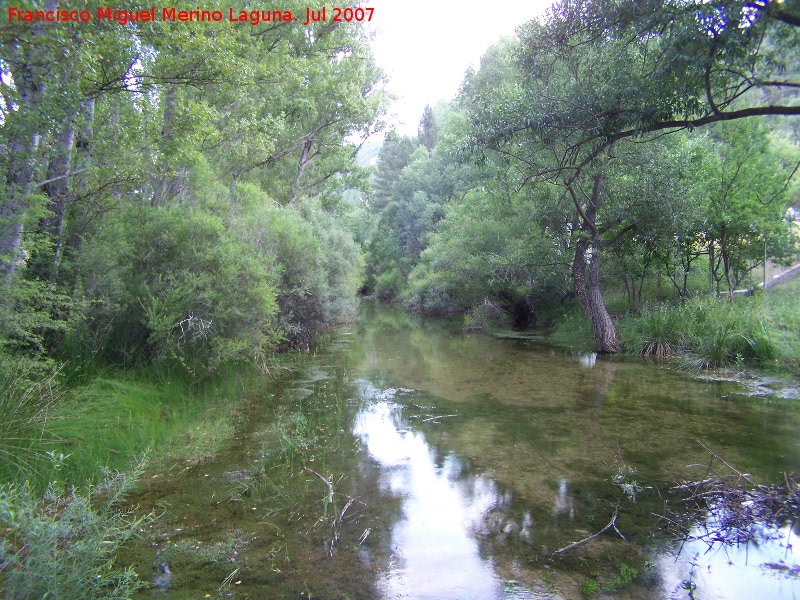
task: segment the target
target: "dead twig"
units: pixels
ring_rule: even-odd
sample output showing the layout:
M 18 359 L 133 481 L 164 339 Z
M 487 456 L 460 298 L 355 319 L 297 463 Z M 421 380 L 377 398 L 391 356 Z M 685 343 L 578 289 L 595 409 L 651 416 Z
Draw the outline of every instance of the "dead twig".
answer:
M 329 491 L 327 503 L 332 505 L 334 501 L 334 490 L 332 482 L 317 472 L 307 467 L 304 469 L 317 477 L 327 485 Z
M 607 531 L 613 528 L 616 532 L 623 540 L 627 541 L 624 535 L 619 530 L 616 525 L 616 523 L 618 516 L 618 507 L 615 507 L 614 513 L 608 524 L 602 529 L 596 533 L 576 542 L 574 542 L 560 549 L 553 552 L 553 556 L 563 554 L 592 540 L 598 537 Z

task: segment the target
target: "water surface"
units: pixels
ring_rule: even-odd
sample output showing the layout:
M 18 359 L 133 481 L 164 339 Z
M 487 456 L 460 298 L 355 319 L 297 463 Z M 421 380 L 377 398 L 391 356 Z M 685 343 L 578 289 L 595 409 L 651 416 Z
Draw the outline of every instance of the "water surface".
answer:
M 736 383 L 694 379 L 656 365 L 564 352 L 527 339 L 466 334 L 444 322 L 422 321 L 399 311 L 366 304 L 356 323 L 343 329 L 297 373 L 278 384 L 267 382 L 242 419 L 241 434 L 228 452 L 211 463 L 187 466 L 180 476 L 153 482 L 140 502 L 168 510 L 153 532 L 157 540 L 137 550 L 141 565 L 157 556 L 169 565 L 174 578 L 164 597 L 335 598 L 441 599 L 576 598 L 592 586 L 620 598 L 793 598 L 800 595 L 791 531 L 785 530 L 783 542 L 760 548 L 707 548 L 696 543 L 682 547 L 661 532 L 658 519 L 673 483 L 703 476 L 711 458 L 699 442 L 760 481 L 775 481 L 800 466 L 797 403 L 768 396 L 752 397 Z M 619 537 L 613 530 L 561 556 L 553 552 L 604 528 L 617 509 Z M 639 487 L 634 504 L 611 479 L 620 473 Z

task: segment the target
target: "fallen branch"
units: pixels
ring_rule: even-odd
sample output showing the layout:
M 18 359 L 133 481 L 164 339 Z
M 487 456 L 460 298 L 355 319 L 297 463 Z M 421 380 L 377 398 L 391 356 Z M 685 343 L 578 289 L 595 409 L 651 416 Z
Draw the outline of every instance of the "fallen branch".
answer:
M 759 484 L 748 474 L 738 469 L 704 444 L 698 440 L 699 445 L 711 456 L 710 464 L 689 466 L 704 466 L 705 472 L 699 480 L 683 482 L 670 489 L 677 498 L 664 504 L 664 515 L 658 515 L 667 531 L 684 543 L 691 541 L 703 542 L 711 548 L 718 544 L 724 546 L 746 545 L 752 542 L 760 543 L 781 539 L 780 530 L 784 525 L 800 521 L 800 487 L 790 474 L 784 474 L 783 484 L 765 485 Z
M 333 534 L 328 551 L 329 557 L 332 558 L 335 548 L 339 541 L 341 536 L 341 531 L 343 523 L 344 514 L 357 499 L 350 498 L 343 508 L 334 522 L 332 529 L 333 529 Z
M 334 491 L 333 484 L 327 479 L 323 476 L 317 472 L 305 466 L 305 470 L 310 472 L 324 482 L 327 486 L 329 491 L 328 498 L 328 504 L 333 504 L 334 500 Z
M 623 534 L 619 530 L 616 525 L 616 521 L 618 517 L 618 508 L 615 508 L 614 514 L 608 524 L 602 529 L 596 533 L 576 542 L 574 542 L 560 549 L 553 552 L 553 555 L 559 555 L 578 547 L 598 537 L 605 532 L 613 528 L 616 532 L 623 540 L 627 541 Z

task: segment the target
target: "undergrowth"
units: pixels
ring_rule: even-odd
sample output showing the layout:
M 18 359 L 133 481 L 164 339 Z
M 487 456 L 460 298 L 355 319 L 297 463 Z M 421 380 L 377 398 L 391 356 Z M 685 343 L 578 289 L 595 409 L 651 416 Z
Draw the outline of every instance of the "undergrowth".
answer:
M 20 599 L 34 598 L 60 600 L 125 599 L 144 585 L 132 568 L 120 568 L 115 564 L 114 555 L 144 525 L 153 520 L 153 515 L 137 516 L 129 509 L 121 509 L 119 505 L 143 471 L 143 459 L 135 463 L 128 474 L 105 470 L 99 484 L 82 489 L 69 488 L 52 481 L 42 497 L 34 493 L 28 485 L 6 484 L 0 487 L 0 525 L 4 532 L 0 544 L 0 582 L 5 598 Z M 52 455 L 54 471 L 58 469 L 67 457 Z
M 618 321 L 618 331 L 625 348 L 630 353 L 659 358 L 678 356 L 684 368 L 695 369 L 734 366 L 756 366 L 760 368 L 780 369 L 782 365 L 790 365 L 798 361 L 800 347 L 780 341 L 785 337 L 781 332 L 782 325 L 772 310 L 773 303 L 759 295 L 755 297 L 737 298 L 732 302 L 711 297 L 699 297 L 691 299 L 682 305 L 664 305 L 648 306 L 637 315 L 627 316 Z

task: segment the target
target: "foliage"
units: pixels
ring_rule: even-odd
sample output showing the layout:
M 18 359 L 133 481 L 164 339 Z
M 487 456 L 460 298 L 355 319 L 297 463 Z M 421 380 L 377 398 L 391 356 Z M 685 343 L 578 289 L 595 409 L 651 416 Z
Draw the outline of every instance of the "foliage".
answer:
M 630 319 L 629 329 L 623 333 L 623 337 L 627 338 L 629 346 L 639 355 L 663 358 L 670 356 L 677 352 L 685 342 L 684 337 L 684 331 L 685 325 L 682 321 L 681 311 L 663 305 L 647 306 L 639 315 Z
M 44 377 L 38 372 L 32 375 L 17 362 L 16 369 L 10 364 L 3 365 L 8 369 L 0 375 L 0 477 L 5 482 L 44 479 L 50 476 L 49 467 L 46 450 L 53 437 L 51 429 L 54 412 L 62 395 L 57 380 L 58 370 L 54 369 Z
M 252 245 L 260 264 L 270 265 L 276 274 L 276 301 L 278 308 L 273 325 L 283 338 L 295 345 L 307 348 L 311 340 L 315 335 L 336 324 L 353 319 L 356 307 L 355 295 L 362 282 L 363 260 L 360 250 L 341 224 L 313 200 L 306 200 L 291 207 L 277 207 L 254 187 L 240 185 L 237 189 L 241 203 L 234 218 L 235 228 L 242 240 Z
M 84 491 L 63 489 L 53 483 L 41 499 L 36 498 L 28 487 L 5 484 L 0 490 L 0 524 L 4 529 L 4 536 L 0 544 L 0 573 L 7 598 L 55 598 L 68 600 L 129 598 L 131 593 L 143 585 L 131 568 L 121 570 L 115 565 L 113 554 L 137 533 L 138 529 L 152 519 L 152 515 L 137 517 L 129 510 L 122 510 L 117 507 L 143 470 L 143 460 L 132 466 L 130 474 L 106 472 L 101 483 Z
M 624 563 L 618 563 L 618 572 L 608 578 L 603 587 L 605 591 L 613 593 L 630 584 L 638 575 L 638 570 Z
M 171 363 L 201 375 L 216 370 L 225 360 L 254 359 L 268 350 L 279 338 L 271 325 L 275 310 L 275 272 L 265 268 L 252 250 L 228 234 L 224 222 L 215 215 L 185 208 L 153 209 L 133 206 L 113 220 L 86 245 L 80 267 L 82 286 L 89 301 L 85 317 L 90 329 L 105 335 L 104 346 L 91 348 L 92 352 L 103 351 L 111 358 L 127 365 L 143 364 L 148 361 Z
M 592 579 L 584 581 L 581 585 L 580 591 L 583 595 L 587 596 L 591 596 L 598 592 L 600 588 L 598 582 Z
M 566 266 L 568 261 L 560 251 L 558 240 L 553 240 L 537 223 L 541 218 L 522 200 L 514 211 L 479 192 L 469 192 L 462 203 L 451 207 L 409 278 L 409 290 L 404 297 L 410 306 L 429 313 L 463 312 L 483 304 L 486 299 L 503 307 L 518 326 L 536 324 L 538 307 L 547 299 L 563 291 L 567 284 Z M 447 298 L 446 304 L 436 309 L 435 298 Z
M 772 260 L 787 264 L 797 252 L 798 236 L 786 214 L 784 201 L 790 176 L 788 165 L 797 155 L 797 151 L 780 154 L 774 149 L 765 127 L 757 122 L 735 122 L 721 125 L 711 131 L 715 143 L 709 144 L 705 179 L 710 202 L 705 216 L 704 231 L 706 241 L 715 253 L 712 257 L 713 278 L 719 283 L 723 278 L 731 294 L 752 270 L 763 263 L 767 249 Z
M 622 330 L 626 346 L 630 351 L 645 355 L 664 357 L 676 354 L 682 356 L 685 364 L 689 367 L 713 368 L 745 362 L 761 366 L 769 366 L 779 357 L 778 350 L 770 333 L 773 325 L 762 297 L 737 299 L 733 304 L 718 299 L 696 297 L 680 306 L 657 305 L 646 308 L 642 313 L 627 319 Z
M 725 120 L 771 114 L 798 114 L 798 108 L 774 95 L 796 86 L 798 12 L 795 4 L 749 3 L 733 0 L 711 3 L 664 0 L 626 1 L 611 4 L 597 0 L 578 2 L 565 0 L 554 5 L 544 20 L 526 25 L 521 32 L 524 60 L 528 66 L 541 64 L 540 57 L 558 55 L 568 63 L 587 51 L 595 54 L 600 64 L 598 85 L 585 84 L 559 99 L 560 107 L 550 118 L 556 120 L 561 128 L 582 130 L 586 135 L 576 141 L 575 149 L 585 149 L 595 156 L 616 139 L 683 127 L 696 127 Z M 528 126 L 536 128 L 541 123 L 533 118 Z M 614 68 L 607 71 L 602 67 L 613 64 Z
M 4 185 L 0 193 L 0 353 L 40 360 L 56 354 L 75 362 L 65 371 L 82 375 L 107 362 L 132 366 L 153 362 L 203 376 L 230 360 L 264 363 L 282 340 L 304 344 L 321 328 L 351 317 L 363 260 L 334 213 L 345 189 L 368 190 L 367 172 L 354 161 L 357 142 L 380 129 L 386 97 L 361 24 L 272 27 L 272 22 L 241 28 L 220 28 L 211 23 L 136 22 L 124 27 L 100 20 L 92 29 L 65 22 L 53 28 L 19 20 L 0 30 L 0 149 Z M 267 255 L 240 232 L 237 202 L 243 185 L 255 189 L 260 199 L 283 206 L 314 202 L 278 220 L 273 238 L 283 240 L 283 257 Z M 292 0 L 282 8 L 302 13 L 306 6 Z M 92 0 L 83 7 L 92 12 L 100 5 Z

